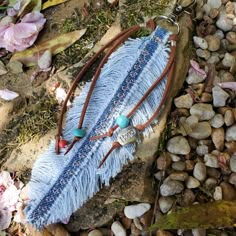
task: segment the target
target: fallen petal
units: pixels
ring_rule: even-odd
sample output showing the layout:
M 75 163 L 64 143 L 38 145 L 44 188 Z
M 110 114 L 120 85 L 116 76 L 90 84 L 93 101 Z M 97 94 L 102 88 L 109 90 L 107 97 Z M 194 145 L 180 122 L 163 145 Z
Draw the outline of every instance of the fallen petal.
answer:
M 22 18 L 21 23 L 31 23 L 35 25 L 36 25 L 38 31 L 40 31 L 41 30 L 43 26 L 46 21 L 46 19 L 45 19 L 43 14 L 37 11 L 35 11 L 27 14 Z
M 191 66 L 189 70 L 189 74 L 195 73 L 202 77 L 204 80 L 207 76 L 207 75 L 205 71 L 200 68 L 198 63 L 196 61 L 192 60 L 190 60 L 190 64 Z
M 2 230 L 6 229 L 10 226 L 12 215 L 11 211 L 10 211 L 7 209 L 0 209 L 0 230 Z
M 218 84 L 221 88 L 225 88 L 230 89 L 234 91 L 236 91 L 236 82 L 224 82 L 222 83 L 218 83 Z
M 0 98 L 4 100 L 9 101 L 14 99 L 20 95 L 15 92 L 11 91 L 7 89 L 2 89 L 4 90 L 0 90 Z
M 7 171 L 1 171 L 0 174 L 0 185 L 2 185 L 6 187 L 14 184 L 14 182 L 11 177 L 9 172 Z
M 49 68 L 51 66 L 52 60 L 52 54 L 50 50 L 46 50 L 40 57 L 38 61 L 38 65 L 40 69 L 44 70 Z

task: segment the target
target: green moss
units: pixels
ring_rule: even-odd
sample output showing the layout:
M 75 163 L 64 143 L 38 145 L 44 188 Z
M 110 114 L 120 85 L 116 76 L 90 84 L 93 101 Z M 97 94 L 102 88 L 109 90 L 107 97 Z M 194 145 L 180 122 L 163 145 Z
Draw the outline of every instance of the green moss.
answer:
M 81 60 L 90 50 L 94 46 L 96 42 L 100 40 L 101 38 L 109 28 L 115 21 L 118 10 L 118 7 L 111 8 L 107 1 L 104 1 L 102 9 L 94 9 L 91 5 L 86 7 L 89 14 L 86 18 L 81 13 L 77 13 L 77 14 L 65 19 L 59 28 L 61 33 L 71 32 L 72 31 L 81 29 L 86 28 L 87 30 L 84 36 L 76 43 L 61 53 L 57 55 L 55 59 L 56 67 L 65 66 L 69 66 Z
M 38 96 L 30 100 L 30 104 L 27 105 L 27 112 L 26 110 L 12 119 L 9 123 L 7 127 L 1 132 L 0 137 L 0 165 L 4 162 L 6 158 L 6 154 L 10 154 L 11 151 L 18 146 L 19 146 L 34 139 L 38 139 L 45 134 L 51 129 L 56 127 L 56 123 L 57 119 L 56 115 L 57 105 L 58 105 L 56 100 L 50 96 L 45 93 L 40 100 Z

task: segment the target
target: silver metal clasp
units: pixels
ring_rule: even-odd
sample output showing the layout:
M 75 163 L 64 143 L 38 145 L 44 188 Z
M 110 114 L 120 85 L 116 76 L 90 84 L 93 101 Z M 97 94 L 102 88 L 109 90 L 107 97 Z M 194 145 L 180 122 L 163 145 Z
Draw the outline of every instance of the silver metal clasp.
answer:
M 178 22 L 178 20 L 179 16 L 180 16 L 184 13 L 190 14 L 192 13 L 192 9 L 191 8 L 196 2 L 196 0 L 192 0 L 191 3 L 185 6 L 183 6 L 178 3 L 176 5 L 173 11 L 169 16 L 169 19 L 171 19 L 171 22 Z

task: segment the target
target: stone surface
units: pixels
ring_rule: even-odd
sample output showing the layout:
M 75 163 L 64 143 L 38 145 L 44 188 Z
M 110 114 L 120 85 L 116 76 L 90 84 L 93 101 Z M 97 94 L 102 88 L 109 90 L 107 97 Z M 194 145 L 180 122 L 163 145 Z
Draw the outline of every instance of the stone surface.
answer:
M 209 153 L 209 147 L 206 145 L 200 145 L 196 147 L 196 153 L 200 156 L 204 156 L 204 155 Z
M 224 122 L 226 126 L 230 126 L 233 125 L 234 121 L 234 115 L 232 111 L 233 110 L 227 110 L 224 115 Z
M 170 166 L 172 161 L 170 155 L 167 153 L 163 153 L 162 155 L 157 158 L 157 169 L 160 170 L 165 170 Z
M 186 206 L 184 207 L 192 205 L 194 202 L 196 197 L 194 193 L 191 189 L 185 189 L 182 195 L 181 202 L 180 201 L 181 206 Z
M 232 173 L 229 178 L 229 183 L 233 185 L 236 185 L 236 173 Z
M 218 182 L 217 179 L 213 178 L 214 177 L 210 177 L 206 179 L 205 183 L 205 187 L 208 189 L 214 189 L 216 186 Z
M 224 147 L 225 136 L 225 132 L 223 127 L 220 127 L 222 128 L 212 129 L 212 135 L 211 133 L 212 140 L 214 144 L 216 149 L 220 151 L 223 151 Z
M 229 67 L 229 68 L 233 65 L 235 61 L 235 57 L 229 53 L 226 53 L 222 61 L 222 63 L 225 67 Z
M 169 180 L 165 181 L 164 182 L 160 187 L 160 194 L 163 196 L 171 196 L 179 193 L 184 190 L 184 185 L 180 182 L 179 181 L 171 180 L 167 179 Z
M 133 218 L 139 217 L 146 213 L 151 207 L 152 206 L 148 203 L 138 203 L 140 204 L 130 205 L 125 207 L 124 209 L 124 213 L 126 217 L 130 219 L 135 219 Z
M 216 188 L 215 186 L 215 190 L 213 196 L 214 200 L 219 201 L 217 200 L 222 200 L 223 198 L 222 188 L 219 186 L 217 186 Z
M 192 229 L 192 236 L 206 236 L 206 229 Z
M 205 164 L 201 162 L 199 162 L 195 164 L 193 172 L 193 176 L 200 181 L 202 181 L 206 179 L 206 174 L 207 172 Z
M 215 115 L 210 121 L 211 126 L 214 128 L 219 128 L 223 126 L 224 124 L 224 118 L 222 114 L 215 114 Z
M 165 197 L 161 196 L 159 199 L 159 205 L 160 209 L 163 213 L 167 213 L 171 208 L 174 202 L 175 202 L 175 198 L 173 197 Z
M 230 161 L 230 167 L 231 171 L 236 172 L 236 155 L 235 154 L 231 156 Z
M 207 49 L 208 48 L 208 44 L 206 40 L 205 39 L 200 37 L 194 36 L 193 39 L 194 43 L 196 47 L 200 47 L 202 49 Z
M 218 50 L 219 50 L 220 46 L 220 38 L 216 37 L 218 36 L 213 35 L 209 35 L 205 37 L 206 42 L 207 40 L 208 45 L 208 49 L 209 51 L 214 52 Z
M 220 0 L 208 0 L 207 3 L 207 5 L 211 8 L 220 8 L 222 4 L 222 1 Z
M 173 163 L 172 164 L 172 169 L 176 170 L 177 171 L 183 171 L 185 168 L 185 162 L 181 161 Z
M 226 130 L 226 134 L 225 139 L 228 141 L 236 141 L 236 124 L 235 124 L 232 126 L 227 128 Z
M 102 232 L 100 230 L 96 229 L 91 231 L 88 233 L 88 236 L 103 236 Z
M 195 178 L 191 176 L 189 176 L 189 177 L 186 182 L 187 183 L 185 183 L 187 188 L 189 189 L 193 189 L 199 187 L 200 186 L 200 182 Z
M 188 94 L 184 95 L 183 95 L 174 99 L 174 103 L 177 108 L 189 108 L 187 109 L 191 108 L 192 104 L 193 104 L 193 100 L 191 96 Z
M 222 189 L 223 196 L 223 200 L 230 200 L 228 201 L 235 200 L 236 198 L 236 191 L 234 187 L 230 184 L 226 182 L 222 182 L 220 185 Z
M 188 176 L 188 174 L 187 173 L 182 171 L 177 171 L 179 172 L 174 172 L 169 175 L 169 178 L 172 180 L 183 181 L 187 180 Z
M 173 236 L 173 234 L 167 231 L 162 230 L 158 230 L 156 233 L 156 236 Z
M 226 14 L 221 14 L 217 21 L 216 22 L 216 26 L 220 29 L 226 32 L 226 31 L 230 31 L 233 27 L 233 20 L 228 18 Z
M 214 168 L 219 168 L 219 166 L 218 162 L 217 157 L 211 154 L 206 154 L 204 157 L 204 161 L 206 166 Z
M 170 153 L 184 155 L 188 155 L 191 150 L 191 149 L 188 142 L 186 138 L 182 136 L 176 136 L 168 140 L 167 145 L 167 149 Z
M 195 116 L 199 117 L 199 119 L 200 121 L 209 120 L 213 118 L 215 114 L 215 113 L 211 104 L 200 103 L 196 103 L 198 104 L 195 104 L 191 107 L 190 112 L 191 115 L 195 115 Z
M 213 87 L 212 91 L 213 95 L 213 103 L 214 107 L 221 107 L 225 106 L 226 102 L 226 101 L 229 97 L 229 94 L 223 90 L 223 89 L 218 86 L 214 86 L 216 87 Z
M 192 131 L 188 134 L 189 136 L 198 140 L 204 139 L 209 137 L 211 134 L 212 130 L 210 124 L 207 122 L 199 122 L 193 129 L 192 127 Z
M 117 236 L 125 236 L 127 235 L 126 231 L 119 221 L 114 221 L 111 226 L 111 229 L 114 235 Z
M 209 59 L 211 55 L 209 51 L 207 50 L 197 49 L 196 52 L 197 56 L 206 60 L 208 60 Z

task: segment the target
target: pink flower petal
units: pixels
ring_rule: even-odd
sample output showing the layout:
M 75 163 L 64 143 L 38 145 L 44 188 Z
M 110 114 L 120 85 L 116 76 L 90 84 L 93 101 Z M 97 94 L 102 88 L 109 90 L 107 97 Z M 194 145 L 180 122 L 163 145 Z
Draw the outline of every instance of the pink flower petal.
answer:
M 2 209 L 0 209 L 0 230 L 2 230 L 6 229 L 10 226 L 12 215 L 11 211 L 8 210 L 10 209 L 4 208 Z
M 224 82 L 222 83 L 218 83 L 218 85 L 222 88 L 226 88 L 230 89 L 234 91 L 236 91 L 236 82 Z
M 4 90 L 0 90 L 0 98 L 5 99 L 3 100 L 9 101 L 14 99 L 20 95 L 16 93 L 7 89 L 2 89 Z
M 39 32 L 37 32 L 37 28 L 34 24 L 26 23 L 20 23 L 18 24 L 17 24 L 12 27 L 14 32 L 13 33 L 14 37 L 16 41 L 25 38 L 31 37 L 34 34 Z
M 196 73 L 196 74 L 204 79 L 208 76 L 207 75 L 205 71 L 200 68 L 198 63 L 196 61 L 192 60 L 190 60 L 190 64 L 191 66 L 189 70 L 189 74 L 191 74 Z
M 14 182 L 11 177 L 9 172 L 5 171 L 1 171 L 0 174 L 0 185 L 2 185 L 6 187 L 14 184 Z
M 37 28 L 38 32 L 39 31 L 41 30 L 43 26 L 46 21 L 46 18 L 45 20 L 44 15 L 37 11 L 35 11 L 30 13 L 29 13 L 24 16 L 21 21 L 23 23 L 29 23 L 34 24 Z

